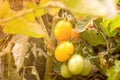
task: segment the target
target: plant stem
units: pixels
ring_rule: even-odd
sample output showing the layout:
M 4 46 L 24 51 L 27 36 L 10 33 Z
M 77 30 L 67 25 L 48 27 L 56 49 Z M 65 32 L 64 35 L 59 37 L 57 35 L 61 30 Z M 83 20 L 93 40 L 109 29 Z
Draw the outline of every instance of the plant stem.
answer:
M 49 73 L 53 70 L 52 69 L 53 57 L 52 58 L 53 53 L 52 53 L 54 48 L 53 48 L 53 44 L 49 35 L 48 34 L 47 30 L 42 19 L 43 18 L 37 18 L 38 23 L 40 24 L 43 31 L 46 36 L 47 37 L 43 40 L 45 40 L 45 44 L 46 46 L 50 45 L 52 48 L 48 48 L 47 46 L 47 60 L 45 70 L 44 80 L 48 80 L 50 77 Z
M 11 80 L 11 54 L 9 52 L 8 59 L 8 80 Z
M 46 64 L 46 68 L 45 73 L 44 80 L 48 80 L 49 77 L 50 79 L 50 75 L 49 74 L 52 68 L 52 64 L 53 60 L 52 59 L 53 57 L 52 56 L 48 56 Z

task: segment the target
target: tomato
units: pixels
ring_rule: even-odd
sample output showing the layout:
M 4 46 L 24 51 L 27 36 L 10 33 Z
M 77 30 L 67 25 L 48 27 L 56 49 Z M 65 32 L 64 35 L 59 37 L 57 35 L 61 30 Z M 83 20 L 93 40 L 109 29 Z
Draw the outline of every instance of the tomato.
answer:
M 64 62 L 68 60 L 73 53 L 74 51 L 74 45 L 71 43 L 67 41 L 64 41 L 62 42 L 56 47 L 55 52 L 55 56 L 56 60 L 61 61 L 59 62 Z
M 55 38 L 59 41 L 64 41 L 69 40 L 71 35 L 72 27 L 71 23 L 63 20 L 62 20 L 58 22 L 55 27 L 54 32 Z
M 82 76 L 86 76 L 90 74 L 92 66 L 91 62 L 87 59 L 85 59 L 84 62 L 84 67 L 82 72 L 81 73 Z
M 118 33 L 119 31 L 120 33 L 120 26 L 116 29 Z
M 76 30 L 76 29 L 73 28 L 71 34 L 72 41 L 76 41 L 78 38 L 78 34 Z
M 75 54 L 69 59 L 68 64 L 69 71 L 73 74 L 76 75 L 81 73 L 84 67 L 84 61 L 83 57 L 79 54 Z
M 61 76 L 65 78 L 69 78 L 73 76 L 72 75 L 68 69 L 67 63 L 63 63 L 61 66 L 60 71 Z
M 120 10 L 120 6 L 117 6 L 117 10 Z

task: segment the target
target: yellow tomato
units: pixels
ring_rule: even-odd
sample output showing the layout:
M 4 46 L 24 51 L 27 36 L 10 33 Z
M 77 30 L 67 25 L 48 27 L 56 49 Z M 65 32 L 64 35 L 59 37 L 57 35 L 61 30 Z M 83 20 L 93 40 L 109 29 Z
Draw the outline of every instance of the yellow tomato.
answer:
M 59 41 L 64 41 L 69 40 L 71 35 L 72 27 L 71 23 L 63 20 L 62 20 L 58 22 L 55 27 L 54 32 L 55 38 Z
M 55 52 L 55 56 L 56 60 L 61 61 L 59 62 L 64 62 L 68 60 L 73 53 L 74 51 L 74 45 L 71 43 L 67 41 L 63 41 L 65 42 L 61 42 L 56 48 Z

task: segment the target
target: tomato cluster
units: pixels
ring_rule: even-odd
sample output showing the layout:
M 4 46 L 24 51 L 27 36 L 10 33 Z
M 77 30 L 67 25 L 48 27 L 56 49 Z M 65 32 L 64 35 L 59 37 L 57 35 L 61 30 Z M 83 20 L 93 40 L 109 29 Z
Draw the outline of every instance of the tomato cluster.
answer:
M 66 62 L 65 62 L 61 65 L 60 72 L 62 76 L 62 77 L 67 78 L 73 77 L 71 76 L 73 75 L 79 75 L 79 74 L 83 76 L 86 76 L 90 74 L 92 65 L 91 66 L 91 62 L 87 59 L 85 57 L 85 59 L 79 54 L 73 54 L 71 58 Z
M 78 34 L 74 28 L 72 28 L 72 24 L 71 23 L 67 21 L 62 20 L 58 22 L 55 27 L 54 32 L 55 38 L 58 39 L 56 40 L 60 42 L 56 48 L 55 52 L 55 56 L 56 60 L 61 61 L 59 62 L 63 62 L 67 61 L 74 52 L 74 47 L 73 43 L 72 43 L 69 41 L 70 39 L 74 41 L 77 39 L 78 35 Z
M 80 54 L 74 54 L 74 46 L 72 42 L 75 40 L 77 40 L 78 36 L 78 34 L 76 30 L 72 27 L 71 23 L 63 20 L 62 20 L 58 22 L 55 27 L 54 32 L 55 37 L 59 43 L 56 48 L 55 50 L 55 54 L 54 55 L 56 60 L 60 62 L 64 62 L 63 63 L 61 66 L 60 70 L 61 76 L 65 78 L 69 78 L 73 76 L 71 75 L 76 75 L 80 74 L 84 76 L 88 75 L 90 73 L 91 69 L 91 63 L 88 59 L 84 59 Z

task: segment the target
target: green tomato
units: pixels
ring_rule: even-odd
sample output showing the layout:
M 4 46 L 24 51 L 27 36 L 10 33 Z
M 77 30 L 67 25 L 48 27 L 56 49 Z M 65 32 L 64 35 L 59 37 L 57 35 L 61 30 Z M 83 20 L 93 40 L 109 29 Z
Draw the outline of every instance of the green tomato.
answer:
M 81 73 L 82 76 L 86 76 L 90 74 L 92 66 L 91 62 L 87 59 L 85 59 L 84 62 L 84 67 L 82 72 Z
M 68 66 L 69 70 L 72 74 L 77 75 L 81 73 L 84 67 L 84 61 L 83 57 L 79 54 L 76 54 L 72 55 L 73 56 L 69 59 L 68 63 Z
M 60 71 L 61 76 L 65 78 L 69 78 L 73 76 L 72 75 L 68 69 L 67 63 L 63 63 L 61 66 Z

